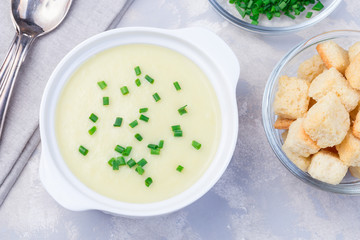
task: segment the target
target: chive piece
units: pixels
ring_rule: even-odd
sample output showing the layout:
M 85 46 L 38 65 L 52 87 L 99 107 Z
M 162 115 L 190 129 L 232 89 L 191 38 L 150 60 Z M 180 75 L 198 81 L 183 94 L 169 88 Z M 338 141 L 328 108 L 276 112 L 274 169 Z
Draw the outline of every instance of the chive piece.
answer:
M 103 97 L 103 103 L 104 107 L 105 105 L 109 105 L 109 97 Z
M 324 7 L 324 6 L 319 0 L 314 6 L 312 9 L 312 10 L 319 11 L 323 9 Z
M 159 93 L 155 93 L 154 95 L 153 93 L 153 97 L 156 102 L 157 102 L 162 99 L 160 97 L 158 94 Z
M 112 168 L 113 165 L 114 160 L 115 162 L 115 158 L 111 158 L 108 162 L 108 163 Z
M 138 87 L 142 84 L 141 83 L 140 79 L 136 79 L 135 82 L 135 83 Z
M 132 158 L 128 160 L 126 164 L 130 167 L 128 168 L 131 168 L 136 165 L 136 163 Z
M 139 175 L 143 175 L 143 174 L 145 171 L 141 166 L 137 166 L 135 170 L 137 172 L 138 172 Z
M 150 75 L 146 75 L 145 78 L 149 83 L 153 84 L 154 83 L 154 79 L 149 76 Z
M 120 156 L 121 157 L 117 157 L 116 160 L 119 161 L 119 166 L 127 165 L 126 164 L 126 162 L 124 157 Z
M 120 162 L 120 161 L 116 159 L 117 160 L 113 160 L 112 164 L 113 170 L 119 170 Z
M 127 147 L 126 148 L 122 153 L 123 156 L 129 156 L 131 152 L 132 148 L 131 146 Z
M 192 145 L 195 149 L 199 150 L 201 148 L 201 144 L 194 140 L 192 141 Z
M 128 125 L 132 128 L 133 128 L 138 125 L 138 121 L 136 120 L 135 120 Z
M 175 126 L 171 126 L 172 130 L 172 131 L 181 130 L 181 126 L 179 125 L 173 125 Z
M 99 81 L 101 82 L 97 82 L 98 85 L 102 90 L 106 88 L 107 86 L 107 84 L 103 81 Z
M 95 123 L 98 119 L 98 117 L 93 113 L 92 113 L 89 118 L 91 121 Z
M 125 86 L 120 89 L 122 94 L 125 95 L 126 95 L 130 92 L 129 91 L 127 87 L 128 86 Z
M 149 117 L 145 116 L 146 115 L 141 114 L 139 118 L 139 120 L 141 120 L 147 122 L 149 121 Z
M 175 130 L 174 133 L 174 137 L 182 137 L 183 135 L 183 134 L 182 130 Z
M 178 166 L 176 169 L 178 172 L 183 172 L 181 171 L 185 168 L 183 166 L 179 165 Z
M 164 140 L 160 140 L 159 143 L 158 148 L 162 149 L 164 145 Z
M 309 12 L 306 14 L 306 18 L 311 18 L 313 13 L 311 12 Z
M 178 109 L 179 114 L 182 115 L 187 113 L 186 107 L 188 106 L 186 105 Z
M 138 165 L 142 167 L 144 167 L 147 163 L 147 161 L 143 158 L 139 161 L 138 161 L 137 165 Z
M 90 135 L 92 135 L 96 132 L 97 128 L 98 127 L 94 126 L 89 130 L 88 131 Z
M 137 66 L 134 68 L 136 75 L 137 76 L 141 75 L 141 70 L 139 66 Z
M 151 149 L 155 149 L 159 148 L 158 145 L 154 144 L 148 144 L 147 147 Z
M 158 148 L 156 149 L 151 149 L 150 153 L 153 155 L 160 155 L 160 149 Z
M 145 180 L 145 184 L 148 188 L 153 182 L 153 181 L 151 177 L 149 177 Z
M 79 152 L 83 155 L 86 156 L 88 153 L 89 152 L 88 149 L 85 148 L 85 147 L 81 145 L 79 148 Z
M 124 152 L 125 148 L 119 145 L 117 145 L 114 150 L 119 153 L 120 153 L 120 154 Z
M 118 117 L 117 117 L 114 124 L 112 125 L 115 127 L 121 127 L 123 119 L 124 118 Z
M 177 91 L 181 90 L 181 88 L 178 82 L 177 81 L 173 83 L 174 86 L 176 90 Z
M 143 138 L 138 132 L 136 135 L 135 133 L 135 137 L 138 141 L 142 141 L 143 139 Z
M 139 113 L 144 113 L 148 111 L 148 108 L 141 108 L 140 110 L 139 108 Z

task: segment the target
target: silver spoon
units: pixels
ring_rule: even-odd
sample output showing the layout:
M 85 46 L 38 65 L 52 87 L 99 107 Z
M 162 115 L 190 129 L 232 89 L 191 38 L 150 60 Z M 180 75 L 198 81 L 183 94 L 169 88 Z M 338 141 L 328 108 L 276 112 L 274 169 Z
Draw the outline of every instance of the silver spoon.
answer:
M 16 34 L 5 59 L 0 69 L 0 138 L 1 140 L 1 135 L 10 98 L 19 69 L 27 54 L 30 46 L 31 46 L 35 39 L 55 29 L 64 19 L 71 5 L 72 0 L 12 0 L 11 3 L 12 21 L 16 29 Z

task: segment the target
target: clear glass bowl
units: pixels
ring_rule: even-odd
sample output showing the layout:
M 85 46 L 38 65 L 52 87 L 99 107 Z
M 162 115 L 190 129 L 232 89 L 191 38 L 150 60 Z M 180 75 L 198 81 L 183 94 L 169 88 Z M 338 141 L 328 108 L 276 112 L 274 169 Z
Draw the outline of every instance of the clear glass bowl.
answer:
M 235 25 L 243 29 L 253 32 L 265 34 L 277 34 L 284 33 L 301 30 L 305 28 L 309 27 L 317 23 L 322 20 L 335 10 L 338 5 L 340 4 L 341 0 L 322 0 L 324 7 L 320 12 L 309 10 L 313 12 L 312 18 L 305 18 L 307 10 L 298 16 L 293 20 L 286 16 L 282 15 L 280 18 L 274 17 L 271 21 L 266 18 L 266 16 L 261 16 L 259 21 L 259 25 L 255 25 L 251 24 L 251 19 L 247 16 L 243 19 L 240 15 L 236 9 L 234 5 L 229 3 L 229 0 L 209 0 L 210 4 L 213 6 L 216 11 L 226 19 Z
M 272 72 L 265 87 L 262 105 L 262 115 L 265 132 L 272 149 L 280 161 L 290 172 L 301 180 L 313 186 L 326 191 L 351 195 L 360 195 L 360 179 L 354 178 L 349 174 L 346 175 L 342 182 L 338 185 L 333 185 L 322 182 L 312 178 L 308 173 L 304 172 L 295 166 L 287 157 L 281 148 L 283 144 L 283 140 L 281 134 L 283 131 L 278 130 L 273 127 L 276 117 L 274 113 L 273 104 L 274 98 L 277 91 L 278 80 L 280 76 L 285 75 L 292 76 L 296 76 L 298 67 L 303 61 L 317 54 L 316 47 L 317 44 L 328 40 L 333 40 L 347 50 L 351 45 L 360 40 L 360 31 L 344 30 L 338 30 L 324 33 L 316 36 L 299 44 L 290 51 L 284 57 L 276 66 Z

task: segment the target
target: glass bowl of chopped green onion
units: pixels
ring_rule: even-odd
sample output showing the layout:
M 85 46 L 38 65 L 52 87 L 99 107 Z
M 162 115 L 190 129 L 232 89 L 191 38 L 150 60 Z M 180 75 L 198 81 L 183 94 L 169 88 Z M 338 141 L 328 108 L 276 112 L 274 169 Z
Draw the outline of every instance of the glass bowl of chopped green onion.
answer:
M 297 31 L 313 25 L 322 20 L 335 10 L 338 5 L 340 4 L 341 0 L 209 0 L 210 3 L 216 11 L 226 19 L 235 25 L 243 29 L 253 32 L 265 34 L 277 34 Z
M 297 76 L 297 72 L 300 64 L 306 60 L 317 54 L 316 47 L 319 43 L 331 40 L 335 42 L 345 49 L 349 49 L 349 47 L 360 40 L 360 31 L 352 30 L 336 30 L 334 31 L 326 32 L 304 41 L 297 45 L 284 56 L 277 64 L 270 75 L 265 87 L 262 104 L 262 119 L 265 132 L 270 145 L 275 154 L 283 165 L 295 176 L 304 182 L 312 186 L 325 191 L 349 195 L 360 195 L 360 179 L 352 177 L 349 173 L 346 175 L 340 184 L 334 185 L 319 181 L 313 178 L 307 173 L 298 168 L 286 155 L 282 150 L 282 146 L 284 142 L 284 138 L 283 136 L 284 130 L 279 130 L 274 128 L 274 124 L 277 118 L 274 112 L 273 104 L 276 93 L 278 89 L 278 81 L 281 76 L 286 75 L 292 77 Z

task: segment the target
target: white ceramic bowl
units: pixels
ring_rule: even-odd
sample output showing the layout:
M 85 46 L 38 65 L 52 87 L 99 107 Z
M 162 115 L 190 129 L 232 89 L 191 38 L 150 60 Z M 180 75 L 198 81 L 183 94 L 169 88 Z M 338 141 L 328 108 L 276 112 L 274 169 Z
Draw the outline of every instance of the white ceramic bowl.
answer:
M 167 30 L 151 28 L 122 28 L 101 33 L 83 42 L 66 55 L 53 72 L 47 85 L 42 100 L 40 114 L 40 128 L 42 143 L 42 153 L 40 167 L 40 178 L 44 186 L 49 193 L 59 204 L 68 209 L 76 211 L 89 210 L 100 210 L 115 215 L 138 217 L 153 216 L 173 212 L 190 204 L 205 194 L 218 180 L 224 172 L 230 161 L 236 144 L 238 129 L 238 119 L 235 90 L 240 71 L 238 60 L 230 48 L 220 38 L 210 31 L 200 28 L 194 28 L 175 30 Z M 209 78 L 217 95 L 221 110 L 222 122 L 222 128 L 221 137 L 218 149 L 212 163 L 202 177 L 191 187 L 185 191 L 171 198 L 158 202 L 142 204 L 125 203 L 108 198 L 97 193 L 86 186 L 76 178 L 66 165 L 60 153 L 55 134 L 55 112 L 60 93 L 74 71 L 85 61 L 97 53 L 116 46 L 135 43 L 142 43 L 158 45 L 177 51 L 190 59 L 198 65 Z

